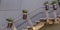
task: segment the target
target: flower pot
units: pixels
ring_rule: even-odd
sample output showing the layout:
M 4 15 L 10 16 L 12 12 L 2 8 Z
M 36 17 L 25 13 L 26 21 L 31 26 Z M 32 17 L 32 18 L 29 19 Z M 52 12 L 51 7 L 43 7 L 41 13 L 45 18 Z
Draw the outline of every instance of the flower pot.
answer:
M 27 19 L 27 13 L 24 13 L 23 15 L 23 19 Z
M 12 22 L 8 22 L 8 24 L 7 28 L 12 28 L 13 23 Z
M 45 10 L 49 10 L 49 7 L 47 3 L 45 6 Z
M 57 10 L 56 4 L 53 4 L 53 10 Z

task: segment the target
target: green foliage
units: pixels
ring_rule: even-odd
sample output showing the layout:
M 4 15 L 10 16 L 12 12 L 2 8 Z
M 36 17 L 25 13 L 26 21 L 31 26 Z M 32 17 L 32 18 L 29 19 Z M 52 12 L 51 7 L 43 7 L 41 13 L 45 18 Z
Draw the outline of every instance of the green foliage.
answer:
M 9 18 L 7 18 L 6 21 L 11 22 L 13 22 L 13 19 Z
M 58 3 L 56 1 L 52 1 L 51 5 Z
M 22 10 L 23 13 L 27 13 L 27 10 Z
M 44 5 L 49 4 L 47 0 L 44 4 Z

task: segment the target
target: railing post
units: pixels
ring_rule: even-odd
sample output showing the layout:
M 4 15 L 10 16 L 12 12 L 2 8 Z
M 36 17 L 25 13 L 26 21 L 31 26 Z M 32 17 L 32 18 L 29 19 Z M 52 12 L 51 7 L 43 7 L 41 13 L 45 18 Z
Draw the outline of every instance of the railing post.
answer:
M 56 4 L 53 4 L 53 8 L 54 12 L 53 10 L 55 21 L 56 24 L 57 22 L 57 16 L 56 12 L 57 8 Z
M 47 23 L 49 23 L 49 13 L 48 12 L 50 11 L 46 11 L 46 15 Z
M 47 24 L 49 21 L 49 12 L 48 14 L 49 10 L 48 12 L 49 8 L 49 4 L 47 0 L 44 4 L 45 6 L 46 14 Z
M 55 23 L 57 23 L 57 19 L 56 16 L 57 18 L 56 11 L 55 9 L 54 11 L 53 14 L 54 12 Z

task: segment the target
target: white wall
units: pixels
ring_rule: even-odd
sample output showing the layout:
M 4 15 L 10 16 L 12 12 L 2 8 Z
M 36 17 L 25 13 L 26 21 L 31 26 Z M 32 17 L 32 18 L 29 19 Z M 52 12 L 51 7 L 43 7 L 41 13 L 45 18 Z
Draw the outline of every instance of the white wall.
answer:
M 34 11 L 34 10 L 39 8 L 43 6 L 43 2 L 46 0 L 42 1 L 44 0 L 23 0 L 22 5 L 22 9 L 28 9 L 30 11 Z
M 0 10 L 4 10 L 13 9 L 19 9 L 20 5 L 20 0 L 1 0 L 0 5 Z

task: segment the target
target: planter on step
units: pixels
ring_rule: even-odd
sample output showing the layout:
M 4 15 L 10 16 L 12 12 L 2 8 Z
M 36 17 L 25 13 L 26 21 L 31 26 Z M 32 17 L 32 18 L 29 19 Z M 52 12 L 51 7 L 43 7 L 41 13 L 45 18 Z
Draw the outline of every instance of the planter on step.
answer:
M 23 19 L 27 19 L 27 10 L 23 10 L 22 13 L 23 11 Z
M 53 6 L 53 10 L 57 10 L 57 5 L 56 7 L 57 3 L 56 5 L 57 2 L 56 1 L 52 1 L 51 5 Z
M 13 24 L 13 20 L 9 18 L 6 19 L 8 22 L 7 28 L 12 28 Z
M 44 4 L 45 6 L 45 10 L 49 10 L 49 4 L 47 0 Z
M 53 10 L 57 10 L 56 4 L 53 5 Z

